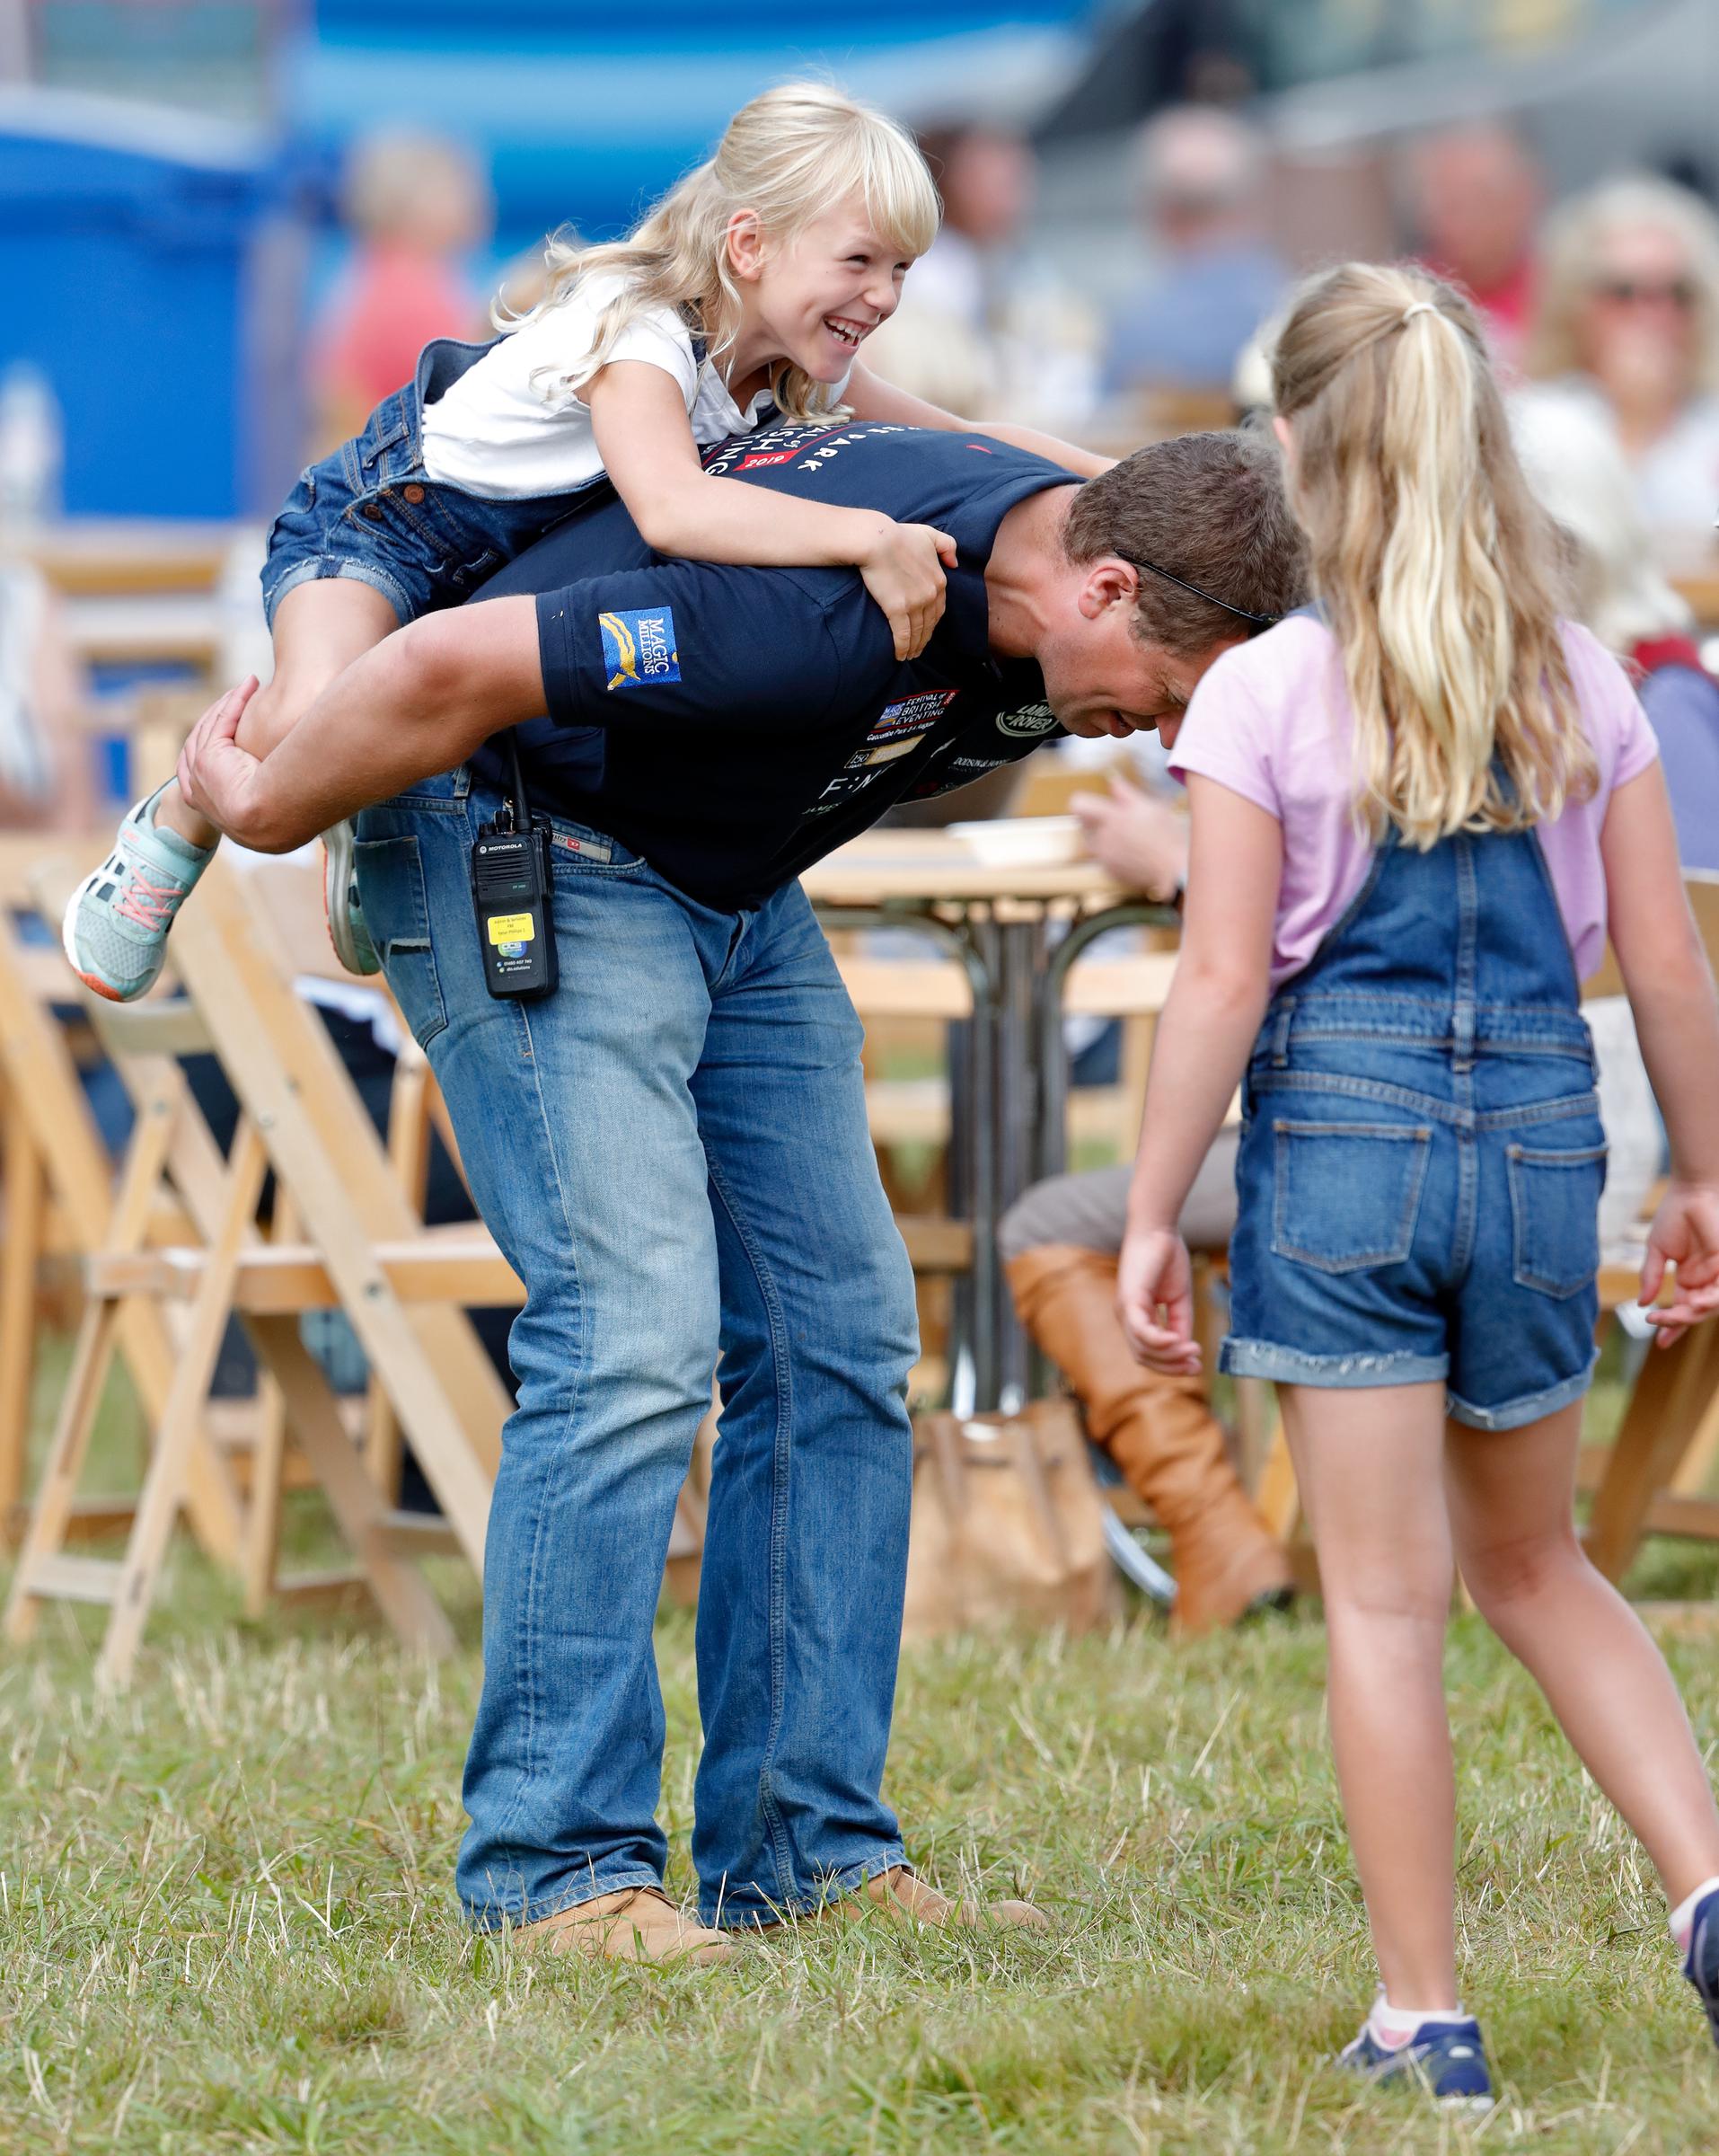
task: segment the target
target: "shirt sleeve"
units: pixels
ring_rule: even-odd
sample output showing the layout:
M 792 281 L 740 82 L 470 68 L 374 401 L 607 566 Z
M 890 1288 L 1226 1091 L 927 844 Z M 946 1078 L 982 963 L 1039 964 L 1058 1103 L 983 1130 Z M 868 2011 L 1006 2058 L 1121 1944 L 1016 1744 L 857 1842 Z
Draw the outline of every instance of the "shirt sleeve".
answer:
M 724 721 L 789 729 L 820 720 L 839 695 L 868 688 L 841 656 L 848 640 L 837 641 L 822 599 L 788 571 L 671 561 L 650 568 L 592 579 L 537 596 L 540 649 L 549 717 L 565 727 L 618 727 Z
M 1660 755 L 1657 737 L 1627 672 L 1618 658 L 1585 628 L 1571 623 L 1565 627 L 1565 646 L 1579 709 L 1604 775 L 1610 750 L 1609 790 L 1624 785 L 1644 771 Z
M 542 350 L 532 353 L 532 365 L 551 370 L 566 390 L 583 385 L 591 372 L 590 358 L 604 315 L 621 287 L 613 276 L 581 281 L 565 301 L 515 334 L 533 337 Z M 690 413 L 696 393 L 698 370 L 690 331 L 669 307 L 651 305 L 636 312 L 621 330 L 604 357 L 604 364 L 631 359 L 657 367 L 674 378 Z M 554 395 L 553 384 L 546 381 L 543 387 Z
M 1198 683 L 1168 763 L 1172 774 L 1181 780 L 1191 773 L 1213 779 L 1281 820 L 1284 811 L 1273 771 L 1265 717 L 1241 669 L 1220 658 Z

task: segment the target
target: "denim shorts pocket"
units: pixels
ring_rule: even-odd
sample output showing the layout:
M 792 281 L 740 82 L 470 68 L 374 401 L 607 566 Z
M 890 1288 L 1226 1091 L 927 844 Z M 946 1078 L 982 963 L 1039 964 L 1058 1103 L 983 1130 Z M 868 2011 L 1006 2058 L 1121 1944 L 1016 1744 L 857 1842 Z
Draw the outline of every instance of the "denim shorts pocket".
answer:
M 1430 1156 L 1432 1131 L 1424 1126 L 1300 1121 L 1274 1120 L 1272 1249 L 1274 1254 L 1332 1274 L 1402 1263 L 1409 1255 Z
M 1605 1182 L 1607 1147 L 1603 1144 L 1572 1150 L 1536 1149 L 1512 1142 L 1505 1149 L 1512 1224 L 1513 1277 L 1518 1285 L 1559 1299 L 1571 1297 L 1591 1285 L 1599 1268 L 1599 1206 Z
M 387 981 L 419 1045 L 424 1048 L 446 1026 L 446 1012 L 430 937 L 428 903 L 418 836 L 409 835 L 357 841 L 356 872 L 366 925 L 383 961 Z

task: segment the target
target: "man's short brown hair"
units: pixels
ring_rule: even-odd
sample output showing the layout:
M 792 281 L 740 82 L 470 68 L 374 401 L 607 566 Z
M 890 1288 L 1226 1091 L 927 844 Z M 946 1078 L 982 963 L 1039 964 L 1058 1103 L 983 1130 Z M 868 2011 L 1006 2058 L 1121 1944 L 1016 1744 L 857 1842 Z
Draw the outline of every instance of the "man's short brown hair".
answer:
M 1253 616 L 1282 616 L 1308 597 L 1306 543 L 1289 507 L 1277 446 L 1270 437 L 1251 429 L 1194 433 L 1146 446 L 1082 486 L 1073 500 L 1064 533 L 1071 561 L 1083 565 L 1110 554 L 1134 563 L 1150 562 L 1168 577 L 1142 570 L 1133 627 L 1141 640 L 1159 643 L 1177 657 L 1193 657 L 1247 630 L 1248 623 L 1167 579 L 1173 576 Z

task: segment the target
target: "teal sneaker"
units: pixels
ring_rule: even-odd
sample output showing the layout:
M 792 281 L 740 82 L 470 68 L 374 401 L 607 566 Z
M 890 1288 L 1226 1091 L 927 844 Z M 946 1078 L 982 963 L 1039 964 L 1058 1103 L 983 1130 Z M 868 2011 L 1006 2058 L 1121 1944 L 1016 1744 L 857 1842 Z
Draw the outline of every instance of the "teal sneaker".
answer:
M 356 837 L 352 823 L 345 819 L 323 834 L 325 915 L 331 944 L 342 966 L 352 974 L 369 976 L 381 971 L 381 963 L 365 923 L 356 880 Z
M 62 939 L 67 962 L 89 988 L 108 1000 L 127 1003 L 144 995 L 158 978 L 163 962 L 166 938 L 175 915 L 214 855 L 215 848 L 201 848 L 154 823 L 154 809 L 164 786 L 134 805 L 121 823 L 113 853 L 75 890 L 64 915 Z

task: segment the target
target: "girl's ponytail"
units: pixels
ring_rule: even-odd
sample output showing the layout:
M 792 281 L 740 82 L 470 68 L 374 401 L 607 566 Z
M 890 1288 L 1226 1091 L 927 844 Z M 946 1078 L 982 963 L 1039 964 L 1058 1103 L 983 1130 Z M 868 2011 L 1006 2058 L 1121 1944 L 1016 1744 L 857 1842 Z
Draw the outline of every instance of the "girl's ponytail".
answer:
M 1415 266 L 1348 264 L 1323 275 L 1304 291 L 1286 322 L 1273 356 L 1276 407 L 1295 432 L 1291 497 L 1310 541 L 1313 578 L 1339 642 L 1354 714 L 1358 815 L 1375 834 L 1394 823 L 1406 843 L 1424 848 L 1458 829 L 1512 829 L 1556 817 L 1568 800 L 1587 797 L 1598 779 L 1591 749 L 1575 712 L 1558 622 L 1556 544 L 1517 461 L 1478 326 L 1469 305 L 1451 287 Z

